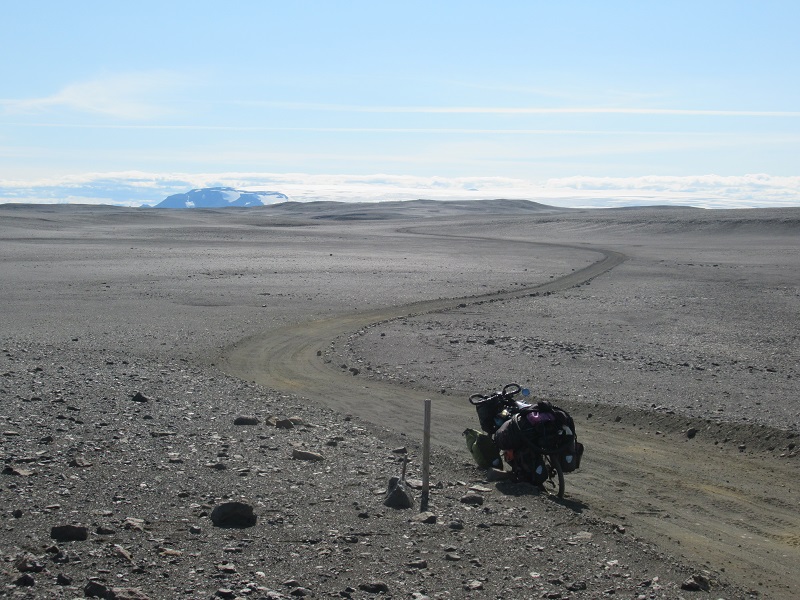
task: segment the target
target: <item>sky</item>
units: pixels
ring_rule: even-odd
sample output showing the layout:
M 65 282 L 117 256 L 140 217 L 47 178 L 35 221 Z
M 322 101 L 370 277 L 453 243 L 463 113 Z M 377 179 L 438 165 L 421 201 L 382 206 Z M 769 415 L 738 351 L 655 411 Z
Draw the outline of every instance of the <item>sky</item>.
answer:
M 514 197 L 567 206 L 616 206 L 636 204 L 688 204 L 710 208 L 800 205 L 800 2 L 773 0 L 568 1 L 436 2 L 218 0 L 109 2 L 29 0 L 2 3 L 3 34 L 0 38 L 0 201 L 109 203 L 134 206 L 157 203 L 169 194 L 217 185 L 284 192 L 295 200 L 365 200 Z

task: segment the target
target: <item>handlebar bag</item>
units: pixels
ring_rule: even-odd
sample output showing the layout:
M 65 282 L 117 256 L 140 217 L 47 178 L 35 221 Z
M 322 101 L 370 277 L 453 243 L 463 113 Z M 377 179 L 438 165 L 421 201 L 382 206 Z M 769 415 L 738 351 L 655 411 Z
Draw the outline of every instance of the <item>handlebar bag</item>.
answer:
M 490 397 L 476 405 L 476 410 L 481 427 L 487 434 L 493 434 L 498 430 L 498 425 L 496 420 L 500 407 L 500 400 L 496 397 Z

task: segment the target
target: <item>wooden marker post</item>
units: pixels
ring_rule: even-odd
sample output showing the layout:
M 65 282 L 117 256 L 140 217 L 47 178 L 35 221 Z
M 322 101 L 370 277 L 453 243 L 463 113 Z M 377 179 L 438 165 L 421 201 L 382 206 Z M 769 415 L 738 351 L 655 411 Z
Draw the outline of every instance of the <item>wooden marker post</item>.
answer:
M 431 399 L 425 399 L 424 404 L 424 421 L 423 444 L 422 469 L 422 492 L 420 504 L 420 511 L 424 512 L 428 510 L 429 492 L 429 469 L 430 447 L 431 411 Z

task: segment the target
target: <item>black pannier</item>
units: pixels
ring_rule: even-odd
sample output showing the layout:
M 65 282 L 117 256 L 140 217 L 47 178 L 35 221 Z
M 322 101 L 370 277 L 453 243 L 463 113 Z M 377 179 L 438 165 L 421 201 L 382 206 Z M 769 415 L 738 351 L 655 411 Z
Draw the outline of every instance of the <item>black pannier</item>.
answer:
M 497 447 L 501 450 L 516 450 L 522 448 L 526 445 L 525 435 L 519 425 L 519 415 L 515 415 L 503 423 L 496 432 L 494 437 Z
M 561 456 L 561 461 L 563 472 L 572 472 L 580 467 L 581 458 L 584 451 L 584 447 L 582 443 L 575 441 L 573 446 L 574 447 L 563 452 Z
M 497 395 L 486 399 L 475 405 L 476 410 L 481 428 L 486 432 L 493 435 L 498 429 L 496 418 L 501 407 L 501 398 Z
M 583 444 L 577 442 L 573 418 L 566 412 L 544 400 L 535 405 L 525 408 L 502 424 L 495 434 L 495 442 L 500 450 L 530 450 L 534 452 L 557 453 L 561 456 L 562 467 L 565 472 L 571 472 L 579 468 L 583 450 Z

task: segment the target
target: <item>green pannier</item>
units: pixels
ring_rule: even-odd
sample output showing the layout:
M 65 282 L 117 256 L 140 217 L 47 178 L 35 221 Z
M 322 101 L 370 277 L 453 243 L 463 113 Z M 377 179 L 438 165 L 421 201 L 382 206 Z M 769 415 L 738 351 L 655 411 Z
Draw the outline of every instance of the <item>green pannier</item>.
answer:
M 468 428 L 463 433 L 466 439 L 466 445 L 477 465 L 481 468 L 487 469 L 492 467 L 495 462 L 500 460 L 500 453 L 492 437 L 485 433 L 477 430 Z

